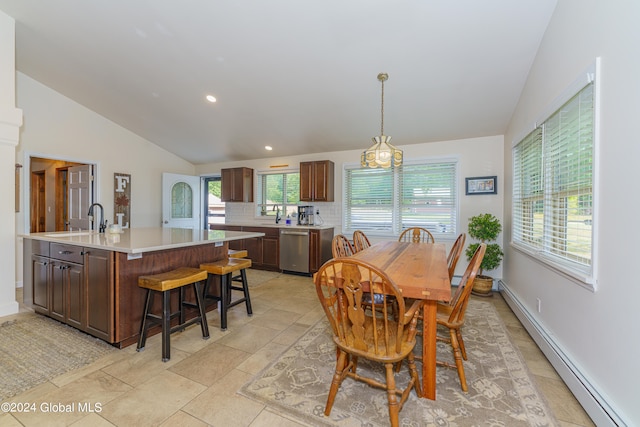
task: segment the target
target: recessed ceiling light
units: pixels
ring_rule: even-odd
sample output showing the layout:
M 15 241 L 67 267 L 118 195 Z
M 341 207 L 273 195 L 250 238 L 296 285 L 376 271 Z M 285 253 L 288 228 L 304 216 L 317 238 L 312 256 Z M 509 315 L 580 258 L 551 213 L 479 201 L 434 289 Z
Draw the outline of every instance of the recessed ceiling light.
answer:
M 212 102 L 210 103 L 215 103 L 217 101 L 215 97 L 211 95 L 207 95 L 206 97 L 207 101 Z
M 273 149 L 271 146 L 267 145 L 266 147 L 265 145 L 265 150 L 270 151 Z

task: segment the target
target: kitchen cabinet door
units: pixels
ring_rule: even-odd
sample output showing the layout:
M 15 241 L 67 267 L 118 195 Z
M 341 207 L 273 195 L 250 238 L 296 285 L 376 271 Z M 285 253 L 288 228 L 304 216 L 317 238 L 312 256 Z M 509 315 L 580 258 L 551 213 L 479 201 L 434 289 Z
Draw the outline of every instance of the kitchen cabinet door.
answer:
M 49 258 L 37 256 L 32 256 L 31 266 L 32 276 L 32 282 L 33 302 L 35 311 L 45 314 L 49 314 L 49 282 L 50 262 Z
M 114 307 L 113 252 L 109 251 L 85 248 L 85 266 L 86 284 L 83 310 L 86 314 L 86 321 L 84 325 L 84 330 L 92 335 L 105 340 L 109 342 L 113 342 L 114 314 Z
M 266 269 L 279 269 L 279 237 L 269 237 L 265 236 L 262 240 L 263 240 L 263 267 Z
M 333 202 L 335 197 L 334 192 L 334 172 L 335 168 L 334 163 L 328 160 L 323 161 L 303 162 L 300 163 L 300 201 L 310 202 L 314 201 Z
M 49 313 L 50 317 L 64 323 L 66 322 L 65 316 L 66 279 L 65 281 L 66 268 L 66 264 L 54 261 L 52 261 L 49 288 L 50 295 L 49 299 L 50 303 Z
M 225 202 L 253 202 L 253 169 L 247 168 L 230 168 L 221 170 L 221 200 Z
M 84 323 L 84 303 L 83 299 L 84 295 L 84 266 L 76 264 L 64 264 L 63 273 L 66 298 L 65 305 L 65 314 L 66 324 L 82 330 Z
M 248 253 L 248 258 L 252 260 L 252 264 L 259 266 L 263 263 L 263 256 L 262 237 L 258 237 L 254 238 L 250 238 L 244 239 L 244 247 Z

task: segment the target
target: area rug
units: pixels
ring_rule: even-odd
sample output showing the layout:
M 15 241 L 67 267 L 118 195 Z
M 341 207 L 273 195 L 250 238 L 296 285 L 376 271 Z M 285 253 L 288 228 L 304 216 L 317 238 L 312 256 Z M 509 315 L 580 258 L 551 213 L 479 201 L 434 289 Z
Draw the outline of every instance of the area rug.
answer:
M 107 343 L 75 329 L 43 316 L 34 314 L 26 314 L 0 324 L 0 401 L 7 399 L 31 388 L 65 373 L 86 365 L 109 353 L 118 350 Z
M 510 339 L 504 325 L 492 304 L 472 298 L 468 308 L 463 335 L 469 359 L 465 364 L 469 393 L 462 392 L 456 369 L 437 367 L 437 400 L 418 399 L 413 391 L 400 413 L 399 420 L 400 426 L 557 426 L 556 421 L 542 395 L 537 389 L 520 353 Z M 335 349 L 331 336 L 331 331 L 326 319 L 321 319 L 275 361 L 240 389 L 241 394 L 271 407 L 281 415 L 310 426 L 328 425 L 333 426 L 389 426 L 386 392 L 347 378 L 339 390 L 330 417 L 325 417 L 323 413 L 335 365 Z M 382 367 L 360 359 L 358 369 L 374 375 L 384 382 L 384 373 Z M 453 360 L 449 344 L 438 342 L 438 360 Z M 409 374 L 405 363 L 401 372 L 395 376 L 400 387 L 407 384 Z

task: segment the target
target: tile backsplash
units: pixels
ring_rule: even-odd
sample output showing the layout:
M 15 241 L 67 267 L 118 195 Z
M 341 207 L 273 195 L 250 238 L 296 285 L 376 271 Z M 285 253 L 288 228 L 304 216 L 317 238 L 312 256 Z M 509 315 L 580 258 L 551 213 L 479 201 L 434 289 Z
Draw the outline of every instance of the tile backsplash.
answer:
M 264 218 L 256 215 L 256 210 L 255 203 L 245 203 L 229 202 L 225 204 L 225 217 L 226 223 L 231 223 L 264 222 Z M 333 225 L 337 229 L 341 229 L 341 208 L 339 203 L 314 203 L 315 208 L 321 212 L 319 216 L 324 225 Z

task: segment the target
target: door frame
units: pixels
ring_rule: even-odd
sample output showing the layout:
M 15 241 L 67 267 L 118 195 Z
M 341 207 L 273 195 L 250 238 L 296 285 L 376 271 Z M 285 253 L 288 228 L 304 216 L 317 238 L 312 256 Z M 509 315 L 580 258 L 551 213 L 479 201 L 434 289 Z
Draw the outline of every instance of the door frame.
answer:
M 90 160 L 70 157 L 66 156 L 57 156 L 49 154 L 45 154 L 34 152 L 25 152 L 23 155 L 22 181 L 25 184 L 21 190 L 21 200 L 30 205 L 21 207 L 23 214 L 23 234 L 30 234 L 31 220 L 31 203 L 30 199 L 31 191 L 31 184 L 30 180 L 31 174 L 31 162 L 32 158 L 39 158 L 54 161 L 61 161 L 93 165 L 94 177 L 93 201 L 100 200 L 101 193 L 100 186 L 100 164 L 94 160 Z

